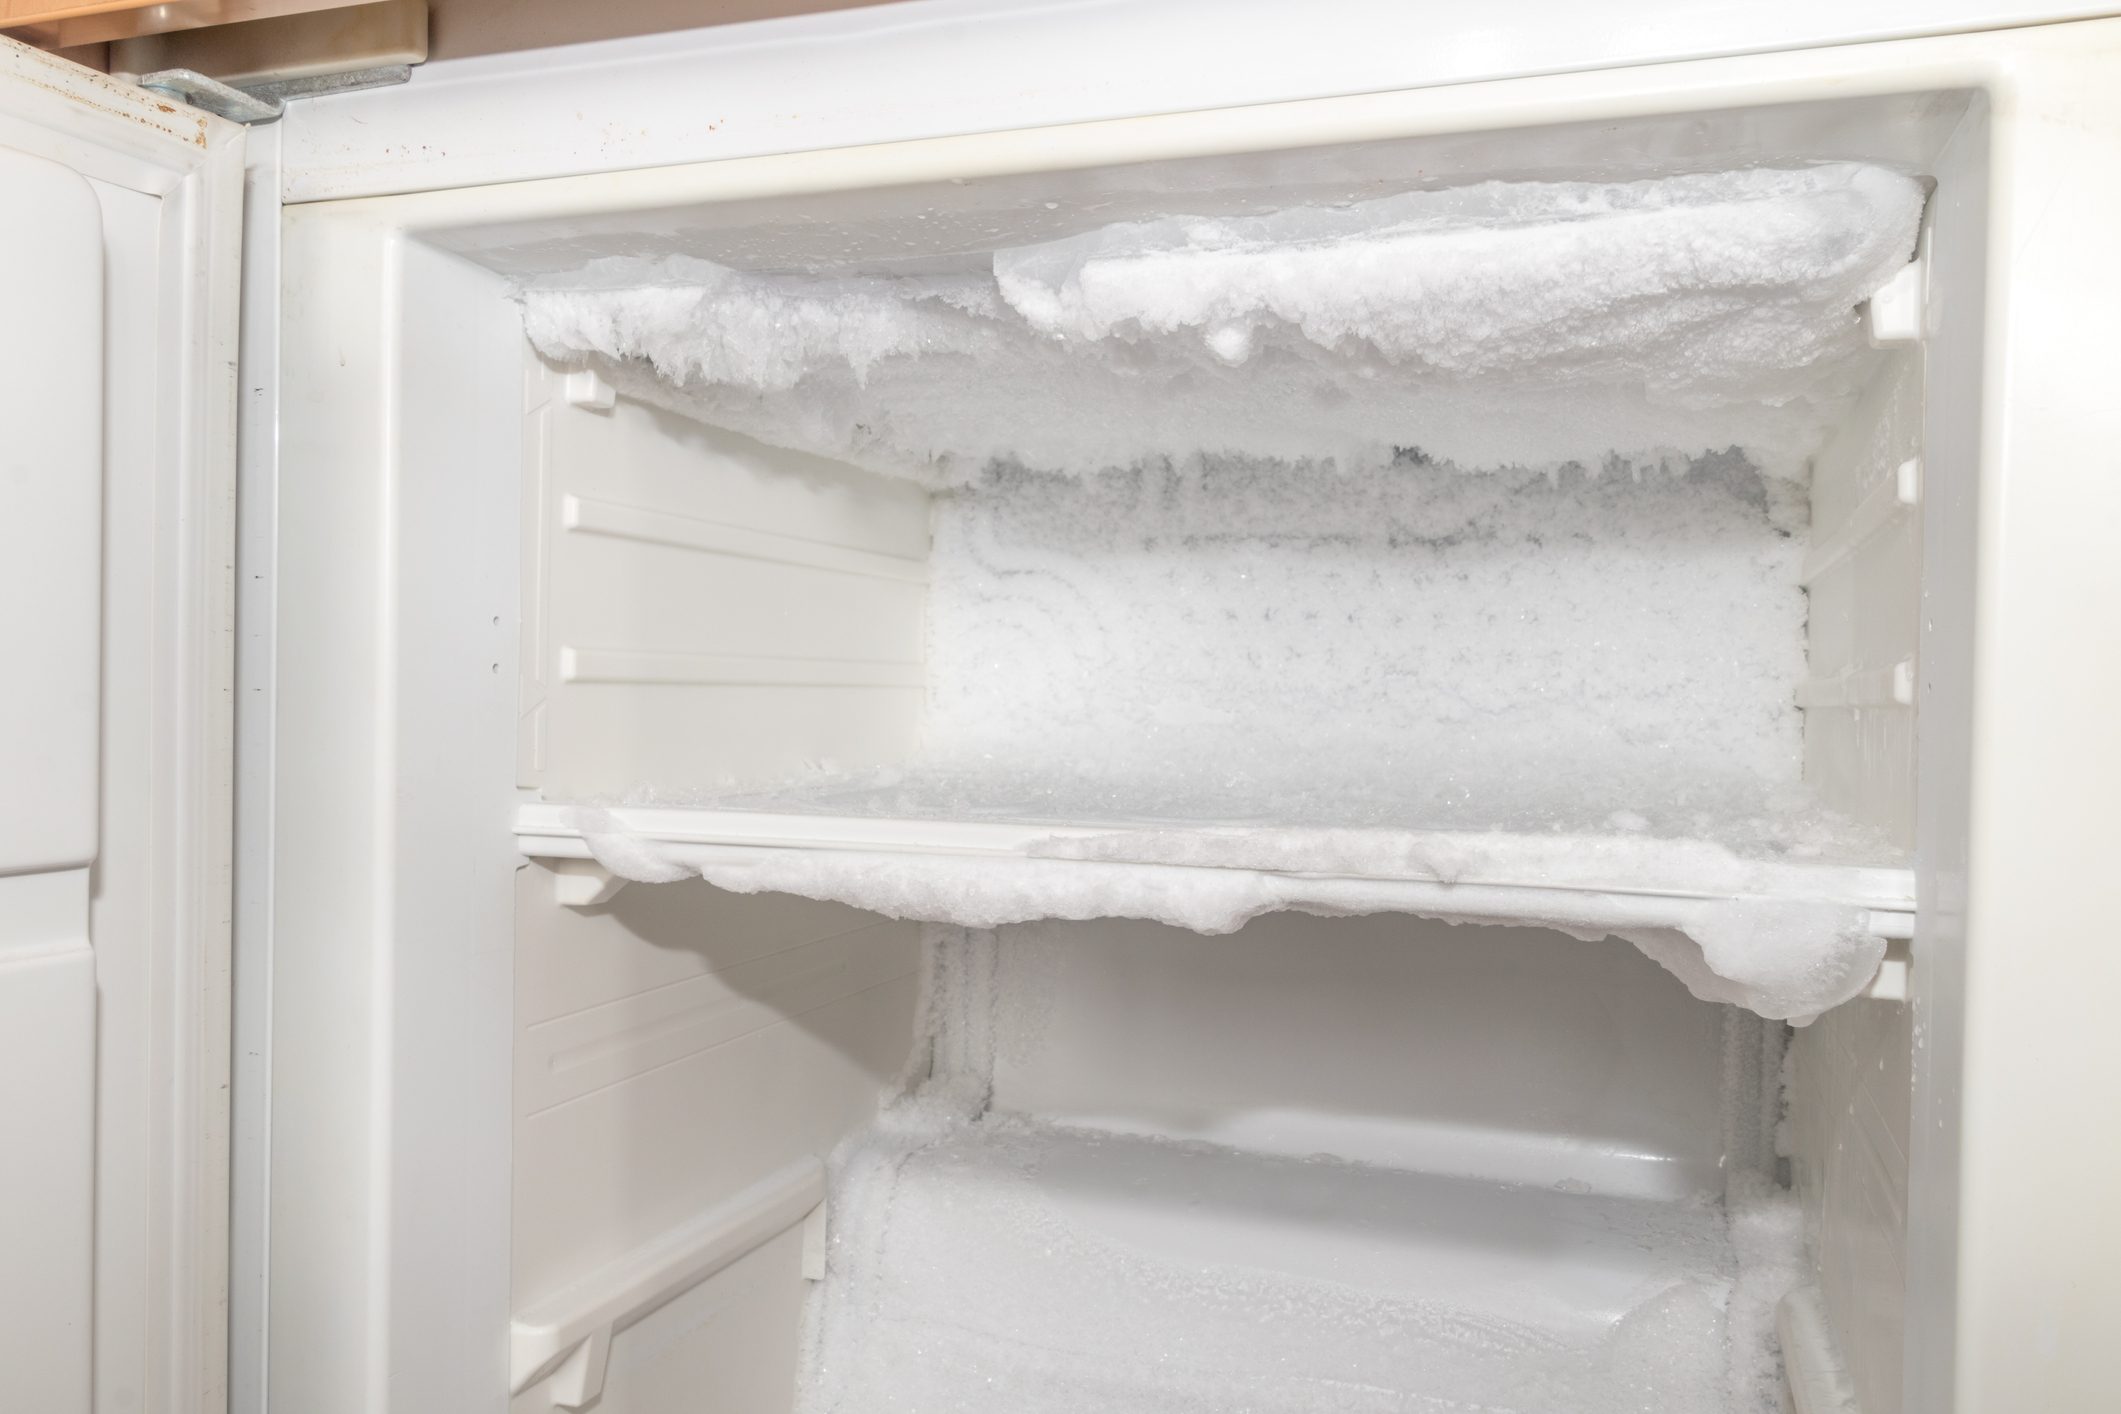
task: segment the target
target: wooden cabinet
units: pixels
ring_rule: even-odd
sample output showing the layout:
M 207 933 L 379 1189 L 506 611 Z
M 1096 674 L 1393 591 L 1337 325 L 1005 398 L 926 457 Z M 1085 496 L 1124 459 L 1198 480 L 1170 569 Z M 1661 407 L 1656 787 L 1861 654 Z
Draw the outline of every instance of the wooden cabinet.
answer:
M 339 8 L 360 0 L 0 0 L 0 31 L 44 47 L 69 47 L 138 36 Z

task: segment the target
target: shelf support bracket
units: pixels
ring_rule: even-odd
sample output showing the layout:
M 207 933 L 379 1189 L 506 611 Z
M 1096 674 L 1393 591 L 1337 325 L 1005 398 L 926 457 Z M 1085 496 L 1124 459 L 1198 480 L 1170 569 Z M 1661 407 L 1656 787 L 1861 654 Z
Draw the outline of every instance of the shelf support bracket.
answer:
M 1871 981 L 1858 996 L 1863 999 L 1903 1003 L 1909 1000 L 1910 974 L 1910 962 L 1907 957 L 1888 955 L 1880 964 L 1877 972 Z
M 600 412 L 613 410 L 616 402 L 616 390 L 594 370 L 584 369 L 566 373 L 563 384 L 563 396 L 566 402 L 573 406 Z
M 1869 300 L 1867 315 L 1869 342 L 1875 347 L 1907 346 L 1919 343 L 1926 333 L 1927 243 L 1926 238 L 1916 257 L 1892 276 Z
M 610 1327 L 599 1327 L 579 1343 L 549 1379 L 547 1393 L 554 1410 L 578 1409 L 601 1396 L 608 1367 L 611 1336 Z
M 544 860 L 553 873 L 553 890 L 555 902 L 563 906 L 575 908 L 595 907 L 610 902 L 628 881 L 616 875 L 595 860 L 561 858 Z

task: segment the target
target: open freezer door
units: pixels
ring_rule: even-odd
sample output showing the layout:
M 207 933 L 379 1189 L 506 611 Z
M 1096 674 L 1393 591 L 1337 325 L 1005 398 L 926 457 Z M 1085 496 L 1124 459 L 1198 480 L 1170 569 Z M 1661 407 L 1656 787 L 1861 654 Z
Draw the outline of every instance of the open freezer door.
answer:
M 226 1115 L 234 369 L 243 153 L 242 128 L 0 38 L 0 517 L 0 1358 L 11 1408 L 200 1411 L 220 1405 L 224 1378 Z

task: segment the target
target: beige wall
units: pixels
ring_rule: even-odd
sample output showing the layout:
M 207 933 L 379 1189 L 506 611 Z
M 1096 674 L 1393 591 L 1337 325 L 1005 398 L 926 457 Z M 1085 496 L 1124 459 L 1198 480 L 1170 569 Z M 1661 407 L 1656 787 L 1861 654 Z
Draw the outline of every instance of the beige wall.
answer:
M 860 7 L 878 0 L 681 0 L 603 0 L 591 5 L 577 0 L 430 0 L 430 59 L 446 59 L 756 20 L 803 13 Z
M 602 0 L 594 5 L 575 0 L 429 0 L 429 59 L 449 59 L 664 32 L 878 4 L 884 0 L 657 0 Z M 58 49 L 63 57 L 101 71 L 110 69 L 109 46 L 99 42 Z

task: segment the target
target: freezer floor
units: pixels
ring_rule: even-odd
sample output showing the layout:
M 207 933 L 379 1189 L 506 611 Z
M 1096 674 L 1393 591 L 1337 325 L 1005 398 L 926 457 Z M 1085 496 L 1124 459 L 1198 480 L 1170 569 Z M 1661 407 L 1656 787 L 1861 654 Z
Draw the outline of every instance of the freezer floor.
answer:
M 992 1117 L 929 1136 L 881 1133 L 847 1160 L 834 1198 L 830 1268 L 810 1348 L 803 1406 L 810 1412 L 979 1411 L 983 1414 L 1170 1414 L 1174 1411 L 1632 1411 L 1752 1414 L 1750 1330 L 1740 1271 L 1722 1206 L 1556 1191 L 1048 1127 Z

